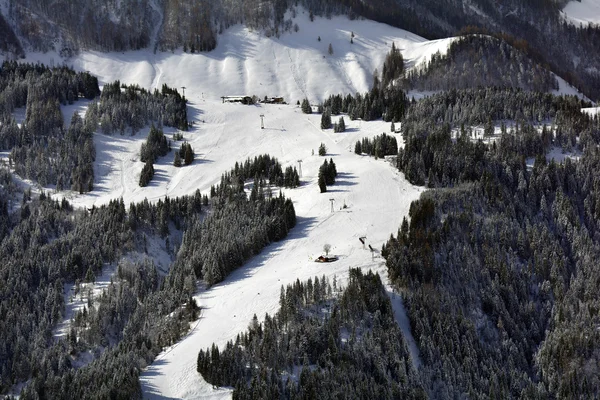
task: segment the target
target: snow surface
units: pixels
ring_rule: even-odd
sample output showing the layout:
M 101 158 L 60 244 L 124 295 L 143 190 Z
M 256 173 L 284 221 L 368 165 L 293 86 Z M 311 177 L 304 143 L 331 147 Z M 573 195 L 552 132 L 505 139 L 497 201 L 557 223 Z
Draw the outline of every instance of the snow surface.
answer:
M 53 332 L 53 337 L 57 340 L 64 339 L 69 332 L 70 324 L 78 312 L 82 310 L 87 304 L 89 298 L 94 299 L 99 297 L 104 290 L 108 288 L 116 272 L 116 264 L 106 264 L 103 268 L 102 274 L 96 278 L 95 283 L 81 283 L 78 290 L 74 284 L 64 284 L 65 308 L 65 315 L 62 322 L 57 325 Z
M 580 110 L 585 113 L 586 113 L 592 117 L 597 115 L 600 114 L 600 107 L 591 107 L 589 108 L 584 108 Z
M 228 398 L 232 395 L 228 389 L 213 389 L 196 371 L 197 354 L 200 349 L 209 347 L 213 342 L 222 347 L 247 327 L 255 313 L 262 321 L 265 313 L 274 314 L 278 308 L 280 286 L 292 283 L 297 279 L 305 280 L 316 275 L 336 276 L 341 283 L 345 281 L 349 267 L 377 270 L 387 282 L 386 269 L 378 251 L 373 253 L 362 248 L 358 237 L 367 236 L 367 242 L 377 249 L 389 238 L 390 233 L 397 231 L 403 216 L 407 215 L 410 202 L 418 198 L 422 190 L 411 185 L 386 161 L 357 155 L 349 151 L 347 144 L 357 137 L 381 133 L 380 129 L 370 127 L 379 123 L 362 124 L 361 130 L 347 134 L 325 133 L 316 128 L 297 130 L 298 135 L 311 137 L 307 144 L 323 140 L 328 147 L 339 172 L 335 185 L 325 194 L 318 193 L 316 179 L 318 166 L 324 158 L 316 156 L 304 157 L 302 187 L 286 191 L 286 195 L 293 199 L 298 217 L 298 224 L 284 241 L 272 244 L 242 267 L 234 272 L 222 283 L 197 294 L 196 301 L 202 308 L 201 319 L 192 325 L 192 331 L 175 346 L 164 351 L 141 376 L 142 388 L 146 399 L 175 398 L 189 399 L 202 398 Z M 332 244 L 331 253 L 340 256 L 340 261 L 328 264 L 314 263 L 314 259 L 320 254 L 325 243 Z M 305 154 L 312 148 L 299 143 L 295 147 Z M 335 212 L 330 211 L 330 198 L 336 199 Z M 289 141 L 295 144 L 299 141 L 292 136 Z M 281 135 L 292 135 L 290 130 Z M 339 208 L 345 202 L 347 209 Z
M 577 25 L 583 25 L 584 27 L 590 24 L 600 24 L 600 0 L 578 0 L 576 1 L 571 1 L 563 8 L 563 16 L 569 21 Z
M 419 350 L 411 331 L 410 322 L 408 318 L 401 294 L 397 293 L 390 284 L 386 284 L 386 289 L 387 293 L 390 298 L 394 315 L 405 340 L 406 340 L 412 364 L 415 370 L 418 370 L 422 364 L 419 353 Z
M 126 83 L 136 83 L 145 88 L 158 87 L 164 83 L 177 88 L 185 85 L 188 98 L 194 94 L 207 99 L 217 99 L 225 95 L 247 94 L 260 96 L 283 96 L 290 103 L 308 97 L 311 102 L 319 102 L 331 94 L 365 92 L 371 87 L 374 69 L 380 70 L 393 42 L 402 51 L 408 66 L 418 66 L 437 52 L 445 54 L 453 38 L 429 41 L 410 32 L 367 20 L 349 20 L 345 17 L 317 18 L 311 22 L 306 11 L 299 7 L 294 22 L 300 27 L 298 32 L 269 37 L 240 25 L 233 26 L 218 36 L 218 47 L 211 52 L 191 54 L 178 51 L 154 54 L 153 48 L 133 52 L 119 53 L 84 52 L 65 62 L 79 71 L 89 71 L 99 76 L 102 85 L 118 79 Z M 32 62 L 39 61 L 49 64 L 60 57 L 55 53 L 29 53 L 26 60 Z M 329 55 L 327 49 L 331 42 L 334 55 Z M 350 40 L 352 31 L 355 36 L 351 45 Z
M 551 92 L 552 94 L 557 95 L 572 95 L 576 96 L 581 99 L 587 101 L 592 101 L 588 97 L 584 95 L 571 85 L 562 78 L 555 74 L 555 76 L 559 84 L 559 89 Z
M 572 161 L 579 161 L 582 155 L 580 151 L 565 151 L 559 147 L 552 147 L 546 155 L 546 159 L 548 162 L 553 161 L 560 163 L 564 162 L 566 159 L 570 159 Z M 526 166 L 531 169 L 535 163 L 535 157 L 530 157 L 526 159 Z

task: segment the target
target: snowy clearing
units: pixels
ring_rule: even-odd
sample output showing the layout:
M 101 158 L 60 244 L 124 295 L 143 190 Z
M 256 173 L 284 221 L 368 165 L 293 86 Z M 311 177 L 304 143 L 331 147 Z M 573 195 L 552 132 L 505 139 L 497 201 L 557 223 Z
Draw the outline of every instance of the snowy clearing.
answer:
M 588 108 L 584 108 L 580 110 L 585 113 L 586 113 L 592 117 L 600 114 L 600 107 L 592 107 Z
M 590 24 L 600 24 L 600 0 L 578 0 L 576 1 L 571 1 L 563 8 L 563 15 L 566 20 L 577 25 L 583 25 L 584 27 Z

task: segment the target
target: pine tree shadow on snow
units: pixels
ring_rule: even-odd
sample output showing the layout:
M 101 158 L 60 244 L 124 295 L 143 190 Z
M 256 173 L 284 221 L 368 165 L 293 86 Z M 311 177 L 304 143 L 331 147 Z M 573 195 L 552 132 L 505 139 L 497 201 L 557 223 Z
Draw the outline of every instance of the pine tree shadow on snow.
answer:
M 340 186 L 352 186 L 357 185 L 355 181 L 356 177 L 354 174 L 343 172 L 338 172 L 335 182 L 335 184 L 331 187 Z

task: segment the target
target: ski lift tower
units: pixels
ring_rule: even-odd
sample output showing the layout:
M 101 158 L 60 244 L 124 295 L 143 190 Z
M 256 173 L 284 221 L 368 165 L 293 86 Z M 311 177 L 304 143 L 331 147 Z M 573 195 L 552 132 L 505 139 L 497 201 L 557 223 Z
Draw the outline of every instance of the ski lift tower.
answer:
M 261 129 L 264 129 L 264 119 L 265 115 L 263 114 L 260 115 L 261 121 Z
M 302 177 L 302 171 L 301 164 L 302 166 L 302 161 L 303 160 L 299 159 L 297 161 L 299 165 L 299 176 Z
M 365 249 L 365 242 L 366 236 L 363 236 L 359 237 L 359 240 L 362 244 L 363 249 Z
M 331 198 L 329 200 L 331 203 L 331 211 L 333 214 L 334 210 L 334 205 L 335 199 Z
M 185 97 L 185 91 L 186 87 L 184 86 L 180 87 L 182 88 L 183 97 Z

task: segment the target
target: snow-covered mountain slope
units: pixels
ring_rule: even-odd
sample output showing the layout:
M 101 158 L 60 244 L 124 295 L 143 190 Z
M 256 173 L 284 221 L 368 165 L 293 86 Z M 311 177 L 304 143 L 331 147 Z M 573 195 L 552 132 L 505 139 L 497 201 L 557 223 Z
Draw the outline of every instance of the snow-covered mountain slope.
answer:
M 186 86 L 189 117 L 195 124 L 184 136 L 194 148 L 198 159 L 189 167 L 172 167 L 172 153 L 157 161 L 155 178 L 147 188 L 139 188 L 138 181 L 142 165 L 139 159 L 139 150 L 148 130 L 132 137 L 96 135 L 95 190 L 89 194 L 59 193 L 56 197 L 67 196 L 75 205 L 91 207 L 121 196 L 127 202 L 188 194 L 198 189 L 205 194 L 236 161 L 264 153 L 278 157 L 284 166 L 293 165 L 302 160 L 302 187 L 284 193 L 294 201 L 299 223 L 286 240 L 273 244 L 222 283 L 206 291 L 200 290 L 196 299 L 203 308 L 201 317 L 185 340 L 162 353 L 142 376 L 144 398 L 180 398 L 231 397 L 228 390 L 213 390 L 194 370 L 198 350 L 215 342 L 222 345 L 246 327 L 255 313 L 262 320 L 266 312 L 276 312 L 280 286 L 317 275 L 335 275 L 344 282 L 349 267 L 373 268 L 385 275 L 382 258 L 362 248 L 358 238 L 364 235 L 376 251 L 398 227 L 410 204 L 423 190 L 407 183 L 398 171 L 385 161 L 356 155 L 353 151 L 355 140 L 389 131 L 389 123 L 380 122 L 346 121 L 346 133 L 320 130 L 320 115 L 304 115 L 296 105 L 259 105 L 221 104 L 220 95 L 244 93 L 304 97 L 304 90 L 313 102 L 331 93 L 368 90 L 373 70 L 380 67 L 392 41 L 417 65 L 431 54 L 446 49 L 448 41 L 429 42 L 403 31 L 366 21 L 350 21 L 335 18 L 330 21 L 317 19 L 312 23 L 306 19 L 299 32 L 279 39 L 267 38 L 238 27 L 226 32 L 215 52 L 199 54 L 154 54 L 148 51 L 120 54 L 87 53 L 72 61 L 76 68 L 93 72 L 105 83 L 115 79 L 154 88 L 164 83 L 176 87 Z M 318 170 L 324 159 L 313 154 L 321 142 L 327 146 L 340 174 L 328 193 L 320 194 L 316 183 Z M 333 41 L 334 55 L 327 55 L 327 32 L 334 33 L 346 26 L 347 48 L 357 53 L 340 54 L 345 46 Z M 325 265 L 312 262 L 328 242 L 341 261 Z M 320 28 L 310 44 L 303 32 L 310 24 Z M 260 129 L 260 114 L 265 116 L 265 129 Z M 334 199 L 335 213 L 331 212 L 330 199 Z M 354 44 L 348 43 L 353 30 Z M 405 332 L 410 333 L 410 328 L 403 324 Z M 413 340 L 413 354 L 418 354 Z M 64 110 L 70 116 L 72 107 Z
M 600 0 L 578 0 L 576 1 L 571 1 L 563 8 L 563 15 L 566 19 L 566 20 L 578 25 L 580 24 L 587 25 L 591 23 L 596 24 L 600 24 Z
M 311 22 L 306 11 L 299 10 L 294 21 L 299 27 L 299 32 L 282 34 L 280 38 L 264 36 L 261 32 L 254 32 L 240 25 L 230 28 L 220 35 L 217 48 L 210 52 L 192 54 L 179 51 L 172 53 L 153 53 L 152 49 L 123 53 L 85 52 L 65 62 L 78 70 L 89 71 L 101 77 L 102 84 L 119 79 L 126 83 L 136 83 L 145 88 L 156 87 L 165 83 L 172 87 L 186 86 L 186 96 L 205 94 L 204 98 L 219 98 L 226 95 L 284 96 L 287 102 L 295 102 L 306 97 L 313 102 L 320 101 L 331 94 L 365 92 L 371 87 L 374 69 L 380 70 L 393 42 L 402 51 L 408 66 L 415 66 L 425 61 L 435 52 L 445 53 L 452 38 L 430 41 L 406 31 L 368 20 L 350 20 L 346 17 L 316 18 Z M 29 53 L 27 60 L 60 63 L 60 58 L 55 54 Z M 332 56 L 327 52 L 330 43 L 333 50 Z
M 70 192 L 53 194 L 57 197 L 67 196 L 75 205 L 89 207 L 123 196 L 125 203 L 188 194 L 198 190 L 205 194 L 235 162 L 264 153 L 277 157 L 284 167 L 302 161 L 302 187 L 284 192 L 294 201 L 299 224 L 283 242 L 273 244 L 219 285 L 199 292 L 196 299 L 203 308 L 202 315 L 184 340 L 161 354 L 141 376 L 144 398 L 193 398 L 230 397 L 228 390 L 214 390 L 195 372 L 197 351 L 214 343 L 221 345 L 245 329 L 255 313 L 262 320 L 266 312 L 273 313 L 277 310 L 280 286 L 317 275 L 336 275 L 343 282 L 349 267 L 373 268 L 385 275 L 385 268 L 379 254 L 364 250 L 358 239 L 364 235 L 376 251 L 398 228 L 412 201 L 418 198 L 422 190 L 409 184 L 397 170 L 384 161 L 356 155 L 353 151 L 355 140 L 389 131 L 389 123 L 345 120 L 348 130 L 344 133 L 320 130 L 320 115 L 304 115 L 296 105 L 259 105 L 221 104 L 220 96 L 245 94 L 263 96 L 282 95 L 291 104 L 305 97 L 316 103 L 331 94 L 363 92 L 370 88 L 374 69 L 380 69 L 392 42 L 401 50 L 410 67 L 418 66 L 436 52 L 444 53 L 452 39 L 429 41 L 405 31 L 369 21 L 350 21 L 344 17 L 309 20 L 307 13 L 298 13 L 299 32 L 269 38 L 240 26 L 231 28 L 219 37 L 219 45 L 214 51 L 200 54 L 172 53 L 154 53 L 150 50 L 122 53 L 86 52 L 68 61 L 74 68 L 98 75 L 102 83 L 118 80 L 127 83 L 137 83 L 146 88 L 159 88 L 163 83 L 176 88 L 184 87 L 189 102 L 188 115 L 194 126 L 183 135 L 196 151 L 196 161 L 190 166 L 179 168 L 172 166 L 173 152 L 157 161 L 155 177 L 147 188 L 140 188 L 138 182 L 142 164 L 139 160 L 139 150 L 148 130 L 135 136 L 114 136 L 96 135 L 95 189 L 85 196 Z M 318 170 L 324 159 L 313 154 L 321 142 L 327 146 L 340 174 L 328 193 L 320 194 L 316 183 Z M 331 244 L 333 253 L 340 256 L 339 262 L 324 265 L 313 262 L 325 243 Z M 30 54 L 28 60 L 59 63 L 57 54 Z M 260 114 L 265 115 L 265 129 L 260 129 Z M 334 199 L 335 212 L 331 212 L 330 199 Z M 334 53 L 327 54 L 330 42 Z
M 357 138 L 389 131 L 389 124 L 381 122 L 348 122 L 349 131 L 345 133 L 334 133 L 330 130 L 322 131 L 318 128 L 319 116 L 301 114 L 296 106 L 264 106 L 259 108 L 237 105 L 225 105 L 218 123 L 226 129 L 219 129 L 213 120 L 206 123 L 215 143 L 207 146 L 207 162 L 199 165 L 196 173 L 188 173 L 179 185 L 187 185 L 197 177 L 202 180 L 203 171 L 220 169 L 220 157 L 227 153 L 249 155 L 263 150 L 283 159 L 286 164 L 302 158 L 302 187 L 284 192 L 294 201 L 299 225 L 292 230 L 286 240 L 271 245 L 243 267 L 231 274 L 224 282 L 198 294 L 195 299 L 202 308 L 201 316 L 185 339 L 160 354 L 156 361 L 144 372 L 141 379 L 145 398 L 177 398 L 186 399 L 231 397 L 229 390 L 214 390 L 195 370 L 198 349 L 208 347 L 214 342 L 222 346 L 246 328 L 255 313 L 262 320 L 266 312 L 272 314 L 277 310 L 280 287 L 291 283 L 297 279 L 304 280 L 317 275 L 337 276 L 339 281 L 344 282 L 349 266 L 376 270 L 385 276 L 386 270 L 378 251 L 391 232 L 396 232 L 412 201 L 418 198 L 422 190 L 409 184 L 395 168 L 385 161 L 354 154 L 352 145 Z M 325 158 L 310 154 L 322 140 L 328 148 L 328 158 L 332 157 L 339 173 L 336 184 L 330 187 L 327 193 L 319 193 L 317 182 L 318 167 Z M 341 257 L 336 263 L 323 264 L 312 261 L 321 254 L 324 243 L 331 244 L 333 254 Z M 359 240 L 363 235 L 376 251 L 372 255 L 368 248 L 364 249 Z M 260 131 L 258 113 L 267 115 L 265 131 Z M 330 199 L 335 199 L 333 213 Z

